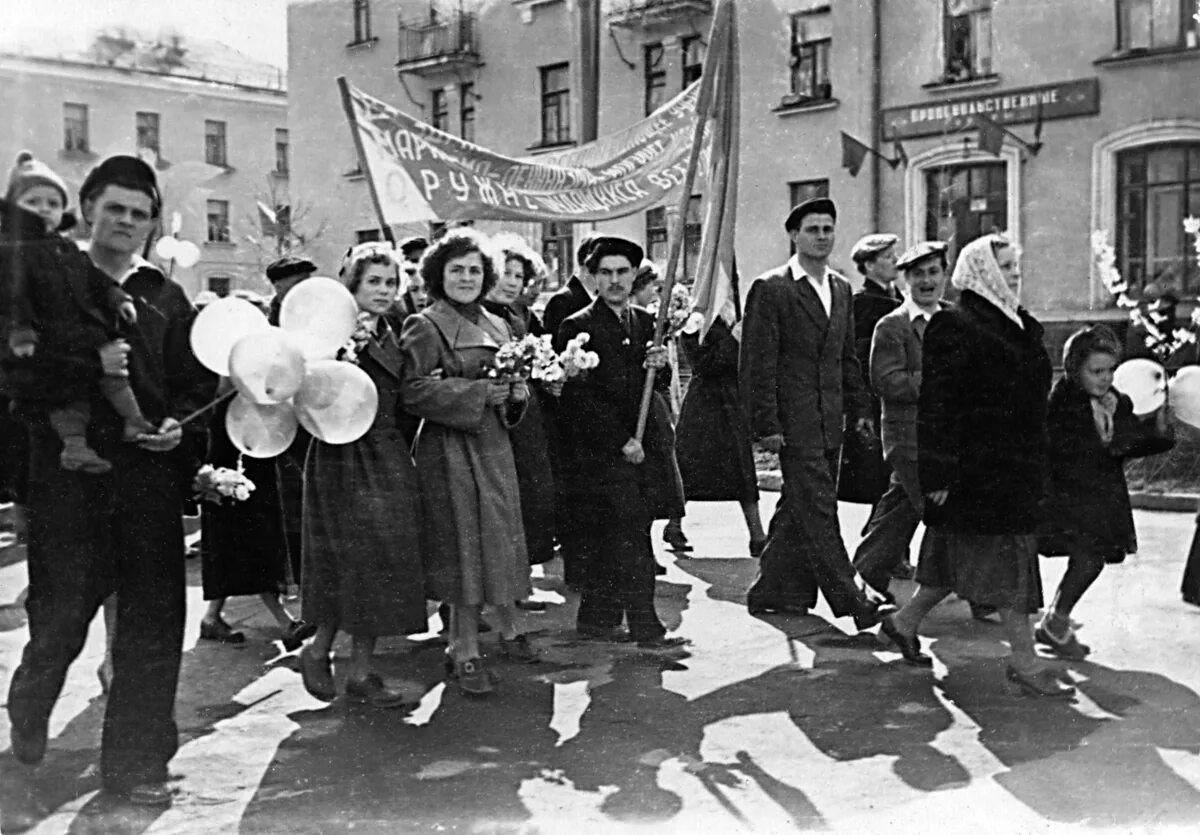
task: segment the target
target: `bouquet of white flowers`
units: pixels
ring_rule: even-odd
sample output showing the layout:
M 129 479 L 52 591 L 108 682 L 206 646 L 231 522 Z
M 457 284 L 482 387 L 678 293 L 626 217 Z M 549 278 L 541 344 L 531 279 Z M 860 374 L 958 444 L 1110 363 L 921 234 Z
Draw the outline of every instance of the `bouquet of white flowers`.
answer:
M 490 378 L 524 379 L 541 379 L 541 372 L 558 359 L 551 346 L 551 339 L 550 335 L 536 336 L 529 334 L 521 338 L 515 338 L 501 346 L 497 352 L 494 366 L 487 372 Z
M 214 467 L 210 464 L 203 465 L 196 474 L 193 483 L 193 491 L 198 500 L 221 504 L 227 499 L 240 502 L 248 499 L 255 488 L 255 484 L 245 476 L 240 455 L 236 469 Z
M 683 284 L 677 283 L 673 285 L 668 305 L 668 317 L 666 333 L 668 337 L 676 336 L 682 331 L 689 320 L 692 304 L 690 290 Z M 657 316 L 660 303 L 656 300 L 650 304 L 649 310 Z
M 336 359 L 357 364 L 359 354 L 365 347 L 373 335 L 368 325 L 368 314 L 360 313 L 355 330 L 339 350 L 336 355 Z

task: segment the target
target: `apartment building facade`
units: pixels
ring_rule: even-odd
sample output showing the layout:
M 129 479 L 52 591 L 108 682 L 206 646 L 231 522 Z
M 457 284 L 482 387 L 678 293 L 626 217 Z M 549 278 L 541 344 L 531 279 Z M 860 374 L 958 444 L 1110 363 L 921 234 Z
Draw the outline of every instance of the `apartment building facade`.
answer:
M 65 57 L 7 53 L 0 56 L 0 165 L 8 166 L 19 150 L 28 149 L 62 175 L 72 190 L 71 205 L 77 210 L 77 189 L 90 169 L 106 156 L 119 153 L 140 155 L 156 167 L 165 204 L 161 234 L 169 234 L 177 213 L 179 238 L 196 243 L 202 255 L 193 267 L 162 263 L 193 297 L 204 289 L 223 295 L 238 289 L 269 291 L 262 270 L 278 249 L 276 237 L 264 236 L 257 203 L 270 208 L 288 205 L 289 150 L 286 93 L 282 72 L 266 67 L 234 77 L 218 68 L 193 66 L 184 61 L 167 70 L 143 68 L 135 60 L 107 62 L 93 54 Z

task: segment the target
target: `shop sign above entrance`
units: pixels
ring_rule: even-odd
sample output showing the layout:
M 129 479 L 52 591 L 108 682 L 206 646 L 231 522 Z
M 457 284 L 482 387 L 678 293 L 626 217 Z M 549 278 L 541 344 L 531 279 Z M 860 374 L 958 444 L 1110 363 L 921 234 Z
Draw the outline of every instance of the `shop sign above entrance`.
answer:
M 1099 82 L 1096 77 L 1054 83 L 942 101 L 929 101 L 884 109 L 882 113 L 883 135 L 886 140 L 950 133 L 976 128 L 974 115 L 981 114 L 1002 125 L 1037 122 L 1040 107 L 1042 120 L 1048 120 L 1098 114 L 1100 109 Z

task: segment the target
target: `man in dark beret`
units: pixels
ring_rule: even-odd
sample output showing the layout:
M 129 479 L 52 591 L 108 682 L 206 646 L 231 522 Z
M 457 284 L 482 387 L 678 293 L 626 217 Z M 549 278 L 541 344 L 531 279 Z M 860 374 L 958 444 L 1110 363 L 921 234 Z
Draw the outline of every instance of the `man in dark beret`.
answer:
M 45 754 L 50 716 L 71 663 L 82 649 L 89 626 L 104 599 L 116 594 L 116 628 L 112 640 L 113 669 L 102 734 L 100 773 L 103 791 L 137 804 L 164 805 L 171 801 L 166 769 L 179 744 L 174 709 L 184 629 L 184 570 L 181 501 L 198 463 L 186 453 L 204 439 L 202 422 L 181 427 L 178 420 L 209 401 L 217 379 L 195 359 L 188 342 L 194 311 L 182 288 L 138 255 L 161 211 L 154 170 L 137 158 L 119 156 L 107 159 L 88 174 L 80 193 L 82 214 L 90 229 L 88 251 L 93 263 L 135 299 L 138 320 L 125 331 L 126 338 L 101 348 L 99 363 L 108 375 L 134 367 L 132 384 L 145 415 L 160 429 L 131 443 L 122 441 L 123 421 L 98 391 L 92 399 L 88 442 L 113 465 L 105 477 L 64 470 L 57 465 L 60 443 L 42 413 L 22 412 L 30 428 L 30 484 L 28 494 L 29 641 L 11 683 L 8 699 L 13 754 L 19 762 L 35 767 Z
M 864 384 L 870 401 L 869 412 L 877 428 L 880 411 L 878 400 L 871 391 L 867 374 L 872 333 L 878 320 L 901 304 L 902 297 L 895 286 L 897 271 L 895 267 L 897 235 L 874 233 L 861 238 L 852 246 L 851 257 L 863 279 L 863 288 L 854 294 L 852 304 L 855 327 L 855 348 L 864 376 Z M 874 505 L 887 487 L 889 470 L 882 457 L 878 437 L 849 432 L 844 440 L 838 483 L 838 498 L 843 501 Z
M 560 409 L 562 442 L 572 452 L 564 470 L 566 491 L 573 508 L 573 544 L 584 568 L 576 628 L 582 637 L 635 640 L 644 651 L 671 651 L 686 642 L 679 637 L 669 637 L 655 610 L 655 562 L 650 537 L 651 521 L 683 515 L 682 489 L 677 474 L 671 477 L 673 452 L 668 432 L 655 416 L 668 414 L 666 407 L 651 410 L 642 442 L 635 437 L 647 368 L 657 368 L 655 398 L 669 389 L 670 373 L 665 347 L 649 347 L 654 333 L 654 316 L 630 303 L 630 291 L 644 252 L 635 242 L 607 235 L 593 241 L 585 265 L 597 281 L 597 299 L 562 322 L 553 343 L 560 352 L 573 337 L 585 333 L 590 336 L 585 348 L 599 355 L 599 365 L 564 387 Z
M 836 206 L 826 197 L 798 204 L 789 214 L 784 224 L 796 254 L 784 265 L 759 277 L 752 285 L 746 302 L 740 370 L 747 395 L 752 433 L 760 447 L 779 454 L 784 483 L 756 580 L 746 598 L 750 613 L 803 614 L 815 605 L 819 587 L 836 616 L 852 616 L 860 629 L 874 625 L 885 611 L 880 595 L 867 591 L 851 565 L 840 534 L 835 482 L 844 421 L 856 431 L 873 431 L 855 346 L 850 286 L 827 265 L 835 242 Z
M 270 303 L 269 318 L 272 324 L 278 325 L 280 307 L 288 292 L 300 282 L 316 273 L 317 269 L 316 265 L 306 258 L 289 255 L 285 255 L 267 266 L 265 273 L 272 286 L 274 293 Z

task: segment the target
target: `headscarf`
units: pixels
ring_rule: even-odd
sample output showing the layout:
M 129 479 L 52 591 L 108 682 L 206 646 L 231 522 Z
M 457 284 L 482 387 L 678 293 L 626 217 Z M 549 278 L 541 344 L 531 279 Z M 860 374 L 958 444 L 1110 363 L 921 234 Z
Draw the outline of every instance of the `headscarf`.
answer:
M 994 234 L 988 234 L 968 243 L 960 252 L 956 261 L 951 280 L 952 285 L 960 290 L 968 290 L 980 296 L 1001 311 L 1004 315 L 1023 329 L 1024 325 L 1018 313 L 1020 302 L 1018 296 L 1008 285 L 993 252 L 993 246 L 1012 246 L 1011 242 L 1002 236 Z

